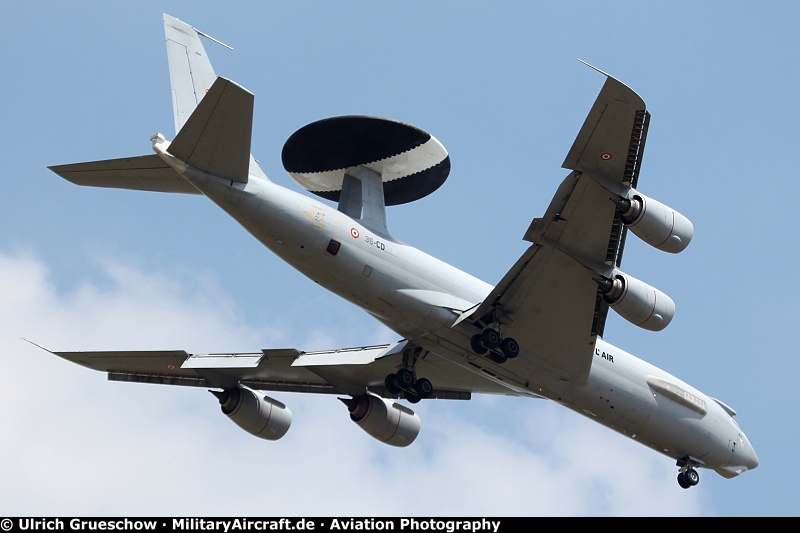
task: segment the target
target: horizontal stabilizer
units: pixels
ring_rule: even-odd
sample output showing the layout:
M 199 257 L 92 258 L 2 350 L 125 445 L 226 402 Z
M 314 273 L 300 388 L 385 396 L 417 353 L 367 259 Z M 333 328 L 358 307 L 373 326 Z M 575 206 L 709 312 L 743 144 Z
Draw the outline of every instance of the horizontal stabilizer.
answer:
M 235 83 L 223 78 L 218 78 L 172 142 L 168 150 L 170 154 L 196 168 L 213 175 L 235 182 L 246 183 L 250 164 L 250 152 L 254 99 L 254 95 Z
M 197 190 L 159 157 L 154 154 L 143 156 L 61 165 L 47 167 L 52 171 L 69 181 L 78 185 L 110 188 L 191 194 L 201 194 Z

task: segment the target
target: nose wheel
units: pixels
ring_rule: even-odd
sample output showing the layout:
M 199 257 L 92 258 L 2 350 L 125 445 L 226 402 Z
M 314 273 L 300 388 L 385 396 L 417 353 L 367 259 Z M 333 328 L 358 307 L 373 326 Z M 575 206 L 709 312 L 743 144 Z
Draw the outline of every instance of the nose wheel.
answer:
M 699 475 L 697 471 L 689 467 L 685 472 L 680 472 L 677 477 L 678 483 L 682 488 L 687 489 L 698 484 L 699 482 Z
M 677 479 L 678 483 L 681 488 L 688 489 L 699 484 L 699 474 L 694 467 L 697 463 L 688 458 L 683 459 L 678 461 L 678 465 L 680 469 Z

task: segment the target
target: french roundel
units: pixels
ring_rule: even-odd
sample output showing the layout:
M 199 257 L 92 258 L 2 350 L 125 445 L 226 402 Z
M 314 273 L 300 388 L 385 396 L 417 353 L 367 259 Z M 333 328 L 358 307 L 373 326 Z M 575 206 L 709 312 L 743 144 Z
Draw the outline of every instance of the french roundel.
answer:
M 358 230 L 355 228 L 351 228 L 350 232 L 352 237 L 355 238 L 359 238 L 360 234 Z

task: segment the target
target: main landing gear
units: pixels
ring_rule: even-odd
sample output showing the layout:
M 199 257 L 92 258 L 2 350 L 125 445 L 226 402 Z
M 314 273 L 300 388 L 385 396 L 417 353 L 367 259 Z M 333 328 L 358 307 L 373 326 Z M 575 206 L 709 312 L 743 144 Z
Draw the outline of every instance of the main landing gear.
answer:
M 677 464 L 680 468 L 677 480 L 680 487 L 686 489 L 693 487 L 699 483 L 699 473 L 694 469 L 695 463 L 687 458 L 685 458 L 678 461 Z
M 488 353 L 489 358 L 496 363 L 500 364 L 504 363 L 509 359 L 517 357 L 520 351 L 519 345 L 516 340 L 510 337 L 503 338 L 498 330 L 492 327 L 488 327 L 480 333 L 477 333 L 471 337 L 471 349 L 478 355 L 484 355 Z
M 417 378 L 414 366 L 422 354 L 422 348 L 416 347 L 403 353 L 403 366 L 395 373 L 387 375 L 384 383 L 387 391 L 393 394 L 403 394 L 406 400 L 412 403 L 417 403 L 424 398 L 431 398 L 434 394 L 433 384 L 426 378 Z

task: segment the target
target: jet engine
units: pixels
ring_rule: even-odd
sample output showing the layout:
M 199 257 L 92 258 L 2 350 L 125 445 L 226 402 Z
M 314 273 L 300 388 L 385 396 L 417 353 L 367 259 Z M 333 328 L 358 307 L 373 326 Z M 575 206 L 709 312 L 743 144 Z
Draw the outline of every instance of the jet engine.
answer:
M 339 398 L 348 408 L 351 420 L 374 438 L 392 446 L 403 447 L 410 445 L 415 439 L 420 431 L 421 423 L 419 416 L 403 405 L 371 394 L 367 394 L 352 398 Z
M 292 422 L 292 413 L 284 404 L 246 386 L 240 385 L 238 387 L 216 391 L 210 390 L 218 399 L 223 413 L 240 427 L 249 433 L 263 439 L 272 440 L 278 440 L 286 434 Z
M 694 230 L 693 225 L 686 217 L 669 207 L 640 193 L 634 189 L 630 189 L 626 197 L 620 199 L 615 202 L 622 216 L 622 220 L 632 232 L 645 242 L 658 249 L 671 253 L 677 253 L 683 251 L 688 245 L 692 239 Z
M 604 296 L 605 302 L 621 316 L 630 322 L 644 329 L 655 331 L 663 330 L 671 321 L 675 312 L 675 305 L 673 300 L 661 291 L 649 285 L 618 270 L 614 270 L 611 278 L 603 278 L 596 280 Z

